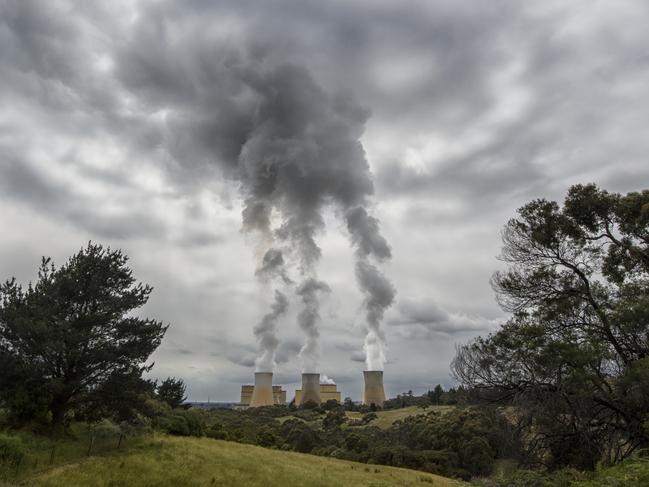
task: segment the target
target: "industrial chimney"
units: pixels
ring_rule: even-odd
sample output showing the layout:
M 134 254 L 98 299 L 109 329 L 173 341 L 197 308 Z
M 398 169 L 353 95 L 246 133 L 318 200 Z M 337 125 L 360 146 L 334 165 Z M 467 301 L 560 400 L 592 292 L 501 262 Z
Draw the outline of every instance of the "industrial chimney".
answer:
M 319 373 L 302 373 L 302 395 L 300 404 L 305 404 L 308 402 L 313 402 L 319 405 L 321 403 Z
M 273 373 L 271 372 L 255 372 L 255 385 L 250 403 L 250 407 L 271 406 L 275 403 L 273 395 L 272 381 Z
M 385 399 L 385 395 L 383 383 L 383 371 L 364 371 L 364 383 L 363 404 L 367 405 L 371 405 L 373 404 L 378 407 L 383 407 Z

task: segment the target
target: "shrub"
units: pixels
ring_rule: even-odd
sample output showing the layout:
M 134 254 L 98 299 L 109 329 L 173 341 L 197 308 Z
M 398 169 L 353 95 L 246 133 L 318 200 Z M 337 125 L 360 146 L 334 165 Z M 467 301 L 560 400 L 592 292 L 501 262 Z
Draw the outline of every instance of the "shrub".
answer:
M 211 425 L 206 431 L 206 436 L 214 439 L 227 440 L 228 436 L 227 432 L 223 429 L 223 424 L 217 421 Z
M 263 429 L 257 434 L 255 444 L 265 447 L 269 447 L 274 446 L 277 442 L 277 438 L 273 431 L 268 429 Z
M 367 413 L 362 416 L 362 424 L 368 424 L 379 417 L 377 415 L 375 412 L 370 412 L 368 413 Z
M 26 455 L 26 449 L 22 441 L 19 437 L 11 436 L 0 432 L 0 467 L 18 467 L 23 461 Z

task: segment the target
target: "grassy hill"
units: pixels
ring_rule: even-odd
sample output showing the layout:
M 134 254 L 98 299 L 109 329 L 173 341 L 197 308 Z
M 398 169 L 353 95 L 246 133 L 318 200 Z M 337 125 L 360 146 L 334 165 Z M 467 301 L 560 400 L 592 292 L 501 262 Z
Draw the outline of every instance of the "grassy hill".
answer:
M 431 411 L 434 411 L 442 413 L 452 410 L 455 406 L 430 406 L 425 409 L 418 406 L 412 406 L 404 408 L 380 411 L 376 411 L 377 419 L 371 422 L 370 424 L 386 430 L 396 421 L 405 419 L 407 417 L 420 414 L 425 414 Z M 363 415 L 358 412 L 348 412 L 345 413 L 351 419 L 360 419 Z
M 342 487 L 346 486 L 371 487 L 395 487 L 399 486 L 446 487 L 468 485 L 458 481 L 415 471 L 376 465 L 369 465 L 297 453 L 266 449 L 254 446 L 201 438 L 186 438 L 163 436 L 146 440 L 123 454 L 98 457 L 52 469 L 34 478 L 24 485 L 55 487 L 97 486 L 106 487 L 128 486 L 133 487 L 148 486 L 171 487 L 184 486 L 257 487 Z

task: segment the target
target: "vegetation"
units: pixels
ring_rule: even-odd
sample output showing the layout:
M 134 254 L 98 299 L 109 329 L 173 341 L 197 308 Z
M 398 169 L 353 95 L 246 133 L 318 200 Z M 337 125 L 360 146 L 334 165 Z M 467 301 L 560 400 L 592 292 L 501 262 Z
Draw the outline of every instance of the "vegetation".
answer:
M 442 414 L 453 410 L 456 406 L 409 406 L 397 409 L 381 410 L 364 414 L 359 412 L 346 412 L 346 416 L 351 420 L 348 424 L 355 426 L 362 426 L 368 424 L 382 429 L 386 429 L 390 427 L 397 421 L 404 420 L 408 417 L 423 414 L 430 411 L 434 411 Z
M 460 348 L 453 364 L 456 377 L 466 386 L 483 392 L 483 398 L 491 403 L 513 406 L 512 418 L 526 437 L 527 464 L 592 469 L 599 461 L 618 462 L 649 442 L 647 426 L 649 416 L 649 190 L 625 195 L 611 194 L 592 185 L 571 187 L 562 208 L 555 201 L 535 200 L 519 210 L 519 216 L 508 223 L 503 233 L 504 245 L 502 258 L 509 266 L 506 271 L 494 274 L 493 283 L 501 304 L 514 315 L 499 331 Z
M 132 416 L 130 407 L 148 387 L 141 378 L 142 373 L 150 368 L 144 363 L 160 343 L 166 329 L 161 323 L 129 314 L 146 303 L 152 288 L 137 283 L 127 265 L 127 257 L 120 252 L 89 244 L 58 269 L 45 257 L 39 270 L 37 282 L 24 289 L 12 279 L 0 286 L 0 371 L 0 406 L 7 409 L 16 424 L 36 420 L 50 423 L 54 429 L 62 429 L 69 414 L 94 419 L 111 415 Z
M 240 410 L 165 410 L 153 419 L 153 427 L 171 434 L 186 436 L 204 436 L 288 451 L 313 454 L 366 463 L 409 468 L 446 476 L 468 479 L 473 476 L 490 474 L 497 458 L 515 456 L 519 445 L 512 438 L 512 428 L 505 416 L 493 409 L 443 407 L 417 408 L 362 413 L 352 412 L 351 419 L 341 406 L 324 405 L 316 408 L 300 409 L 278 406 Z
M 244 410 L 197 410 L 184 404 L 187 390 L 182 379 L 168 378 L 159 384 L 141 377 L 151 366 L 146 363 L 168 329 L 157 321 L 135 317 L 132 312 L 146 303 L 152 289 L 135 281 L 124 254 L 91 243 L 58 268 L 44 258 L 37 282 L 24 288 L 11 279 L 0 286 L 0 481 L 20 481 L 27 485 L 94 485 L 99 478 L 106 485 L 405 485 L 461 485 L 437 475 L 472 481 L 485 487 L 551 486 L 584 487 L 649 484 L 649 370 L 649 193 L 611 194 L 592 185 L 571 187 L 563 206 L 542 199 L 526 204 L 504 229 L 502 258 L 509 267 L 493 277 L 493 285 L 502 306 L 513 315 L 498 331 L 460 347 L 451 367 L 460 385 L 445 391 L 441 384 L 419 397 L 409 391 L 385 402 L 383 409 L 354 404 L 351 400 L 295 408 L 294 404 Z
M 15 431 L 0 433 L 0 486 L 5 481 L 16 481 L 28 479 L 42 472 L 57 466 L 86 460 L 88 456 L 103 455 L 125 450 L 141 441 L 142 434 L 152 432 L 145 426 L 138 426 L 125 423 L 118 424 L 105 420 L 95 424 L 73 423 L 65 436 L 48 436 L 21 431 Z
M 86 485 L 98 485 L 97 480 L 101 479 L 102 485 L 128 485 L 133 487 L 154 485 L 162 487 L 218 485 L 225 487 L 281 487 L 289 486 L 304 487 L 337 487 L 347 485 L 374 487 L 401 486 L 433 486 L 442 487 L 461 486 L 461 482 L 418 472 L 381 466 L 367 466 L 339 460 L 279 451 L 207 439 L 159 437 L 144 442 L 130 450 L 128 454 L 95 458 L 90 461 L 54 469 L 34 479 L 32 485 L 47 487 Z
M 156 391 L 159 399 L 169 405 L 172 409 L 180 407 L 187 398 L 185 394 L 186 390 L 186 387 L 183 380 L 170 377 L 166 379 L 158 386 Z

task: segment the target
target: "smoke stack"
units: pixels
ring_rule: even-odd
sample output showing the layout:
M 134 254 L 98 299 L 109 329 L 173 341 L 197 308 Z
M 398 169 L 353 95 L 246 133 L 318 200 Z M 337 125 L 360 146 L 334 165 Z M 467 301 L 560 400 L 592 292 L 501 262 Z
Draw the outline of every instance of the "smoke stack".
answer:
M 313 402 L 319 405 L 321 403 L 319 373 L 302 373 L 302 396 L 300 404 L 305 404 L 308 402 Z
M 371 405 L 373 404 L 378 407 L 383 407 L 385 399 L 385 395 L 383 383 L 383 371 L 364 371 L 364 386 L 363 403 L 366 405 Z
M 250 407 L 271 406 L 275 403 L 273 395 L 272 382 L 273 372 L 255 372 L 255 385 L 250 403 Z

